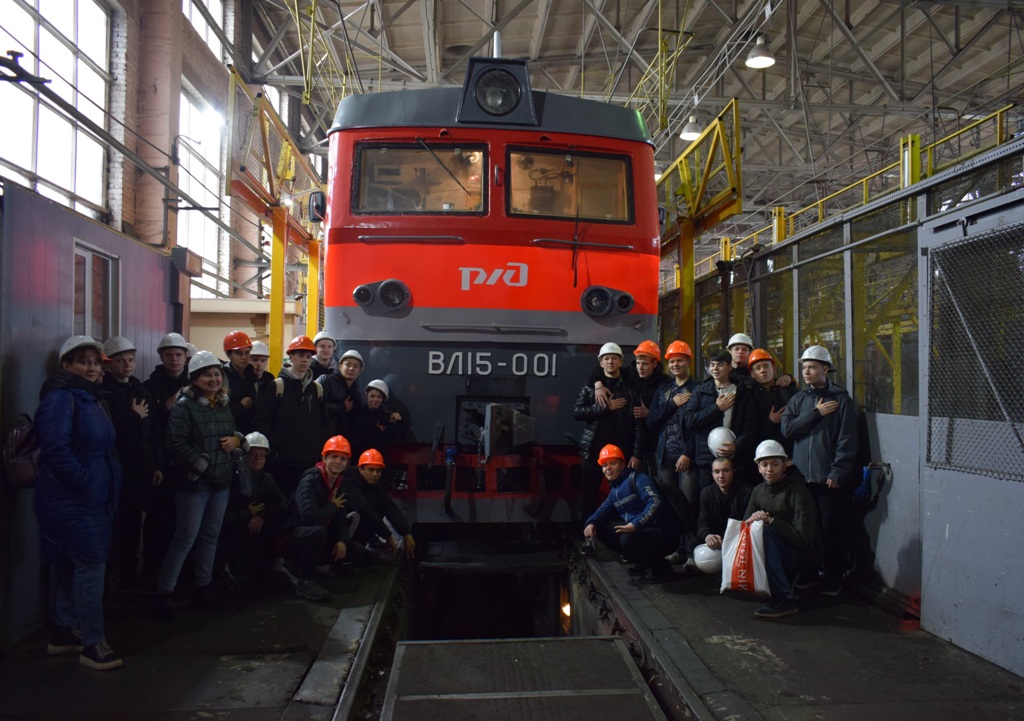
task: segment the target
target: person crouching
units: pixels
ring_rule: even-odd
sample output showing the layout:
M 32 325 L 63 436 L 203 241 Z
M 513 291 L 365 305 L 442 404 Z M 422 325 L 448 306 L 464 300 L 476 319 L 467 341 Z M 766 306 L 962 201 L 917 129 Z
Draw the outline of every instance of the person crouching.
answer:
M 634 469 L 627 469 L 625 456 L 619 447 L 610 444 L 602 447 L 597 460 L 610 486 L 610 493 L 596 511 L 587 519 L 584 530 L 585 538 L 592 540 L 595 535 L 605 545 L 618 550 L 634 566 L 628 571 L 642 583 L 662 583 L 674 579 L 671 564 L 664 557 L 676 549 L 681 533 L 678 522 L 668 504 L 661 496 L 656 485 L 649 476 Z

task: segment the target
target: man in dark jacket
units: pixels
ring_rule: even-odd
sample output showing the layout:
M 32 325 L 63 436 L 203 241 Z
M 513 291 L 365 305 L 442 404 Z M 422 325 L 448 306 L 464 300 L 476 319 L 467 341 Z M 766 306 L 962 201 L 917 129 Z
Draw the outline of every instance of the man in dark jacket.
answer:
M 806 388 L 790 400 L 783 414 L 781 425 L 783 434 L 793 442 L 793 461 L 803 472 L 819 513 L 825 542 L 824 575 L 820 591 L 824 596 L 838 596 L 846 564 L 849 511 L 856 479 L 854 472 L 858 444 L 855 403 L 844 389 L 828 380 L 828 373 L 833 367 L 831 355 L 823 346 L 809 346 L 801 357 L 801 369 Z
M 346 558 L 355 555 L 348 529 L 349 525 L 342 475 L 351 457 L 351 446 L 343 436 L 334 436 L 326 441 L 322 450 L 322 460 L 303 474 L 292 498 L 282 528 L 284 532 L 283 547 L 286 568 L 297 578 L 296 594 L 307 600 L 318 601 L 328 598 L 329 592 L 315 581 L 314 574 L 321 563 L 339 563 Z
M 795 466 L 787 466 L 785 451 L 777 441 L 767 440 L 758 445 L 755 456 L 763 482 L 753 490 L 745 513 L 747 523 L 761 520 L 764 524 L 764 551 L 771 601 L 755 610 L 755 615 L 762 618 L 776 618 L 797 613 L 798 607 L 792 592 L 793 579 L 797 573 L 821 563 L 822 543 L 818 514 L 803 476 Z
M 171 409 L 176 401 L 180 390 L 188 385 L 189 380 L 186 368 L 187 342 L 179 333 L 171 332 L 163 336 L 156 349 L 161 362 L 143 384 L 152 397 L 150 412 L 154 442 L 156 469 L 146 506 L 146 516 L 143 531 L 143 579 L 148 585 L 151 581 L 155 589 L 156 578 L 173 535 L 175 521 L 174 488 L 172 483 L 163 481 L 168 471 L 164 453 L 164 442 Z
M 385 543 L 393 555 L 398 552 L 399 546 L 391 530 L 402 537 L 406 558 L 414 558 L 416 543 L 411 531 L 411 524 L 380 482 L 385 466 L 382 454 L 372 447 L 361 454 L 356 468 L 349 467 L 345 472 L 345 480 L 343 485 L 348 511 L 357 513 L 360 519 L 353 533 L 353 540 L 364 545 L 372 545 L 376 543 Z
M 597 461 L 599 449 L 609 444 L 619 447 L 628 459 L 628 468 L 639 468 L 641 463 L 640 455 L 644 446 L 645 426 L 642 422 L 638 423 L 633 411 L 643 403 L 637 390 L 624 381 L 621 374 L 623 355 L 620 347 L 614 343 L 605 343 L 597 354 L 604 373 L 603 384 L 613 395 L 604 408 L 596 401 L 594 385 L 588 383 L 582 387 L 574 405 L 574 419 L 587 423 L 580 440 L 581 463 L 581 515 L 588 515 L 598 504 L 598 492 L 603 476 L 601 468 Z
M 649 434 L 656 439 L 655 456 L 658 475 L 654 478 L 660 485 L 672 485 L 682 490 L 688 502 L 691 517 L 685 520 L 691 529 L 696 521 L 696 511 L 699 499 L 699 479 L 695 459 L 694 434 L 687 430 L 685 423 L 685 408 L 697 385 L 695 380 L 690 377 L 690 365 L 692 361 L 692 351 L 687 343 L 677 340 L 669 345 L 665 353 L 671 376 L 655 393 L 646 422 Z M 695 545 L 693 538 L 684 536 L 680 540 L 680 547 L 669 560 L 676 562 L 686 561 Z
M 758 437 L 763 440 L 772 439 L 781 443 L 789 454 L 792 450 L 793 443 L 783 435 L 781 427 L 782 415 L 789 401 L 795 394 L 797 389 L 791 385 L 783 386 L 776 381 L 776 370 L 774 358 L 765 350 L 759 348 L 750 353 L 748 361 L 751 376 L 755 382 L 751 386 L 755 404 L 758 427 Z
M 300 336 L 292 340 L 287 349 L 291 367 L 282 369 L 271 392 L 264 394 L 257 409 L 255 422 L 256 430 L 268 437 L 273 450 L 268 465 L 280 489 L 290 497 L 304 471 L 317 463 L 329 429 L 322 388 L 313 379 L 310 367 L 315 350 L 311 338 Z
M 108 370 L 103 379 L 103 386 L 108 392 L 106 399 L 116 433 L 115 445 L 122 468 L 123 479 L 118 512 L 115 521 L 114 529 L 119 577 L 115 580 L 120 588 L 140 587 L 140 574 L 138 552 L 142 531 L 143 512 L 157 473 L 150 408 L 155 405 L 149 392 L 133 374 L 136 366 L 136 348 L 132 342 L 121 336 L 113 336 L 104 343 L 104 353 L 109 359 Z
M 356 381 L 363 369 L 363 359 L 359 352 L 351 349 L 345 351 L 338 360 L 337 372 L 321 376 L 317 382 L 323 387 L 323 398 L 329 423 L 329 435 L 343 435 L 349 438 L 353 433 L 353 423 L 356 415 L 362 406 L 361 393 Z
M 288 501 L 276 484 L 271 474 L 265 471 L 266 461 L 270 449 L 269 442 L 263 434 L 252 432 L 245 437 L 250 446 L 245 458 L 245 468 L 240 470 L 233 485 L 223 523 L 218 548 L 217 568 L 223 568 L 226 563 L 235 572 L 247 574 L 252 581 L 261 580 L 269 577 L 277 552 L 278 531 L 287 509 Z
M 226 335 L 223 342 L 224 351 L 228 359 L 222 369 L 230 403 L 230 408 L 238 431 L 245 434 L 253 430 L 256 394 L 255 387 L 256 382 L 255 373 L 250 361 L 253 344 L 247 333 L 235 329 Z
M 705 544 L 712 549 L 721 549 L 723 538 L 729 519 L 742 520 L 745 516 L 752 488 L 747 484 L 734 482 L 735 473 L 732 460 L 722 457 L 715 459 L 712 465 L 713 485 L 706 488 L 700 493 L 700 507 L 697 525 L 697 537 L 699 542 Z
M 730 378 L 731 356 L 727 351 L 719 351 L 711 356 L 708 369 L 711 377 L 695 390 L 686 407 L 685 416 L 687 429 L 694 434 L 696 461 L 699 471 L 701 490 L 713 484 L 711 468 L 714 458 L 721 456 L 732 457 L 738 482 L 752 483 L 754 470 L 751 456 L 756 439 L 756 422 L 753 400 L 747 387 L 733 383 Z M 728 428 L 735 436 L 734 442 L 713 452 L 708 445 L 708 439 L 712 430 L 721 427 Z

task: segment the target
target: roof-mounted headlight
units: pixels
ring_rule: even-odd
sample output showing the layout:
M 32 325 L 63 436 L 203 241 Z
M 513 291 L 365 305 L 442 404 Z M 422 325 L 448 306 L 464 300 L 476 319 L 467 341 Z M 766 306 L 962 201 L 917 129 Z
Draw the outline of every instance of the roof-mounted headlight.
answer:
M 477 81 L 475 92 L 477 101 L 482 109 L 490 115 L 503 116 L 513 111 L 518 105 L 522 96 L 522 90 L 518 80 L 510 73 L 501 68 L 492 68 L 481 74 Z

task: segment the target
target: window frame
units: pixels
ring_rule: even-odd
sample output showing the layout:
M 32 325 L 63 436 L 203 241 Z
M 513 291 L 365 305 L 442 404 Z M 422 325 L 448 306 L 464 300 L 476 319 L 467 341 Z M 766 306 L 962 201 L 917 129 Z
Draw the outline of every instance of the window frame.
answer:
M 72 335 L 87 335 L 101 340 L 116 335 L 120 334 L 121 318 L 121 269 L 119 256 L 99 249 L 75 237 L 73 243 L 73 294 Z M 105 327 L 96 327 L 96 315 L 94 306 L 97 296 L 94 287 L 95 265 L 98 261 L 106 264 L 106 288 L 102 289 L 101 296 L 105 307 L 100 309 Z M 83 262 L 82 288 L 79 288 L 78 274 L 80 258 Z

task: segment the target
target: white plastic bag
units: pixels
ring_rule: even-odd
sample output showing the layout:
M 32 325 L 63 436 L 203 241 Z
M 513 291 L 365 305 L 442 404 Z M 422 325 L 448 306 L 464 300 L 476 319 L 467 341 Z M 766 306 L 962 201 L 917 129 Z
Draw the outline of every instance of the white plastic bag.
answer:
M 734 519 L 729 519 L 722 546 L 722 580 L 721 591 L 731 590 L 765 594 L 769 594 L 769 589 L 764 557 L 763 530 L 763 521 L 756 521 L 750 524 Z

